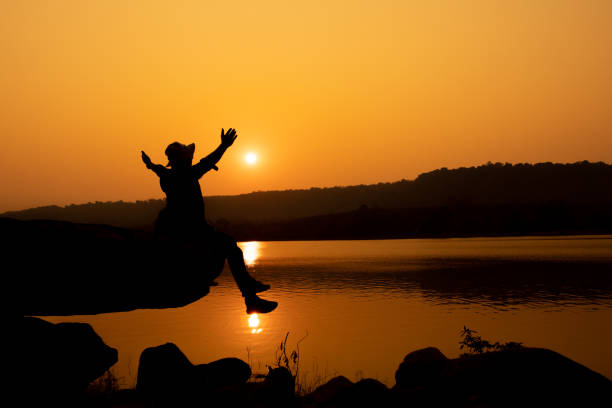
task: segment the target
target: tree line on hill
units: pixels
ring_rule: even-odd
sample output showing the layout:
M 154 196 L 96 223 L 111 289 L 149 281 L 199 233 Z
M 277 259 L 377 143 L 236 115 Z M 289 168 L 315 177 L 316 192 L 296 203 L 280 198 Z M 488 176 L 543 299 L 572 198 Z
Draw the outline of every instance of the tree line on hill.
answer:
M 490 163 L 476 167 L 449 169 L 443 168 L 419 175 L 416 179 L 370 185 L 278 191 L 256 192 L 233 196 L 205 196 L 208 220 L 218 228 L 233 235 L 238 239 L 303 239 L 382 238 L 421 236 L 488 235 L 554 233 L 612 233 L 612 164 L 583 162 L 569 164 L 544 163 L 528 164 Z M 85 223 L 98 223 L 130 228 L 150 229 L 165 200 L 158 200 L 131 202 L 99 202 L 61 207 L 50 206 L 5 213 L 1 216 L 23 219 L 51 219 Z
M 306 217 L 283 221 L 253 222 L 230 222 L 222 218 L 214 223 L 215 228 L 233 236 L 240 241 L 263 240 L 310 240 L 333 239 L 370 239 L 496 236 L 592 234 L 612 234 L 612 205 L 600 206 L 570 205 L 552 203 L 541 205 L 484 205 L 472 206 L 452 205 L 418 208 L 396 209 L 370 208 L 365 205 L 358 209 L 350 212 Z

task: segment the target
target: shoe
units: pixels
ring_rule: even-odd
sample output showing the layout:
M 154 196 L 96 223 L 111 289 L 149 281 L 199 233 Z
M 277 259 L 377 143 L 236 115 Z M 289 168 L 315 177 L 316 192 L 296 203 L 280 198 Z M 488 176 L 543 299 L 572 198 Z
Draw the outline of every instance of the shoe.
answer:
M 256 293 L 260 293 L 268 290 L 272 287 L 270 285 L 257 281 L 256 280 L 253 284 L 253 292 Z
M 257 296 L 257 295 L 253 295 L 245 298 L 246 310 L 247 314 L 258 313 L 268 313 L 274 310 L 278 305 L 278 303 L 274 301 L 268 301 Z

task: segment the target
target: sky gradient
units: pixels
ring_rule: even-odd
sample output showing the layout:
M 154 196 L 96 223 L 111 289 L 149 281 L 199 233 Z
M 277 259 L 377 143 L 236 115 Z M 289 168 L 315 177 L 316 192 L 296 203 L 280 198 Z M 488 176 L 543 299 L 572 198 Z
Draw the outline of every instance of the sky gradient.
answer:
M 0 212 L 44 205 L 163 197 L 155 176 L 140 162 L 140 150 L 145 150 L 154 162 L 165 164 L 164 148 L 171 142 L 196 143 L 197 159 L 217 147 L 221 128 L 237 128 L 239 137 L 219 164 L 220 171 L 203 176 L 204 195 L 235 194 L 264 190 L 375 183 L 408 179 L 435 168 L 479 165 L 488 161 L 537 162 L 612 161 L 612 1 L 607 0 L 323 1 L 21 1 L 0 1 L 0 134 L 3 140 L 0 155 Z M 249 167 L 244 160 L 246 152 L 257 152 L 258 161 Z

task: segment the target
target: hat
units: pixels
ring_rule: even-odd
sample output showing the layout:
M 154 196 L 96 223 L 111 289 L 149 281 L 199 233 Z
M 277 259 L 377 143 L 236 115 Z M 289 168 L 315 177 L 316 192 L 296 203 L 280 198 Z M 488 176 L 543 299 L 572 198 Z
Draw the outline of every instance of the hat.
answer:
M 192 160 L 195 149 L 195 144 L 185 145 L 178 142 L 174 142 L 169 144 L 165 150 L 165 153 L 169 161 L 166 167 L 169 167 L 173 161 L 182 160 L 180 159 Z

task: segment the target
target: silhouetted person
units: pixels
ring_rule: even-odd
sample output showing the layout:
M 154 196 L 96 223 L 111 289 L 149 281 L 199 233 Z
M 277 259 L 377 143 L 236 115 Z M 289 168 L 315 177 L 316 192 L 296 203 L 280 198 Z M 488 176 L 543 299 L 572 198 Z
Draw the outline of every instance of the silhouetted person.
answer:
M 217 149 L 194 165 L 192 163 L 196 144 L 184 145 L 178 142 L 171 143 L 164 151 L 170 162 L 165 166 L 153 163 L 143 150 L 142 160 L 160 179 L 160 185 L 166 196 L 166 207 L 161 210 L 155 224 L 156 233 L 176 240 L 197 241 L 210 246 L 227 260 L 233 276 L 244 297 L 248 313 L 269 313 L 277 307 L 277 303 L 259 298 L 256 294 L 271 288 L 249 276 L 244 260 L 242 251 L 232 237 L 217 231 L 206 222 L 203 198 L 199 180 L 204 174 L 212 169 L 218 170 L 216 164 L 237 137 L 236 131 L 230 127 L 227 132 L 221 131 L 221 143 Z M 211 276 L 211 281 L 217 276 Z

